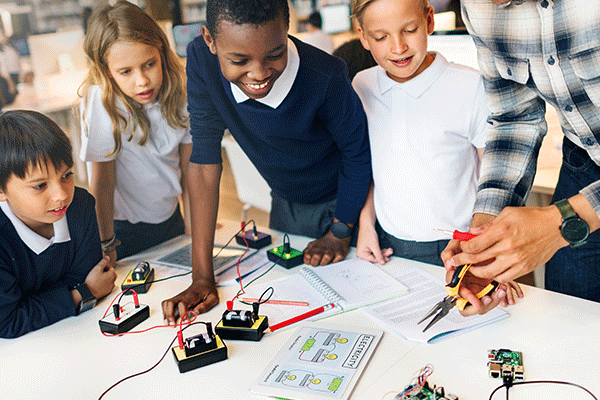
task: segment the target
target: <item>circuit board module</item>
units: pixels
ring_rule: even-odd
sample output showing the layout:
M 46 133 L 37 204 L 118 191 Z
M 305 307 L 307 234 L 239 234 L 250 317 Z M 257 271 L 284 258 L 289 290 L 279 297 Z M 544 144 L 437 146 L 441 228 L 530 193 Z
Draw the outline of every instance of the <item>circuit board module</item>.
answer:
M 523 357 L 521 352 L 508 349 L 499 349 L 497 350 L 488 350 L 488 365 L 490 378 L 498 378 L 516 380 L 523 380 L 524 376 Z

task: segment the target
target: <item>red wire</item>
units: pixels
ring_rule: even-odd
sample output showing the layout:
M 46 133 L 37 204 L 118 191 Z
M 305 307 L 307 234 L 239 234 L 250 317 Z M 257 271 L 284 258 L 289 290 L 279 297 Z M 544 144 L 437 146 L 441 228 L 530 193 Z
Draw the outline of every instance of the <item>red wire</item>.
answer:
M 244 228 L 246 223 L 242 223 L 242 237 L 246 246 L 246 248 L 243 254 L 238 258 L 236 266 L 240 287 L 240 292 L 233 297 L 231 301 L 232 304 L 240 295 L 245 294 L 244 287 L 242 281 L 241 273 L 240 272 L 239 265 L 241 261 L 248 251 L 249 250 L 249 246 L 245 236 L 245 232 Z
M 127 334 L 131 334 L 144 333 L 157 328 L 172 327 L 171 325 L 157 325 L 146 329 L 137 331 L 129 331 L 116 334 L 112 334 L 101 331 L 101 334 L 106 337 L 110 337 L 121 336 Z M 180 321 L 180 331 L 184 325 L 188 325 L 195 321 L 197 315 L 192 311 L 188 311 L 183 316 Z M 105 318 L 112 306 L 115 301 L 120 295 L 131 289 L 126 289 L 116 295 L 114 299 L 112 300 L 102 318 Z M 189 312 L 194 313 L 194 318 L 182 324 L 183 321 Z

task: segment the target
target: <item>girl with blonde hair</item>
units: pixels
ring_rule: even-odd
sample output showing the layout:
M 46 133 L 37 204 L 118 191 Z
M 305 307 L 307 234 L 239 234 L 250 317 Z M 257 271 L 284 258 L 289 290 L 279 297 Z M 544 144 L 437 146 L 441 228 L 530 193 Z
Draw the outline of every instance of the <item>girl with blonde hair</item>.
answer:
M 183 195 L 184 210 L 188 206 L 185 177 L 192 145 L 186 108 L 185 71 L 168 44 L 166 36 L 154 20 L 138 7 L 126 1 L 119 1 L 114 5 L 106 5 L 95 10 L 90 18 L 83 46 L 88 58 L 89 72 L 80 89 L 80 112 L 82 135 L 81 159 L 88 162 L 89 189 L 96 199 L 96 209 L 103 249 L 111 258 L 112 262 L 158 244 L 182 233 L 189 223 L 184 223 L 179 205 L 179 196 Z

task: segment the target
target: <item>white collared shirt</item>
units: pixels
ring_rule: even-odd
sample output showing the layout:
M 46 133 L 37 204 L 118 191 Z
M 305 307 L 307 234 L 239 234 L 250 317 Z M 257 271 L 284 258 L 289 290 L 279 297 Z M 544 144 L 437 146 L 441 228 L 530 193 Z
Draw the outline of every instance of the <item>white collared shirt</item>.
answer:
M 292 40 L 288 38 L 288 58 L 287 65 L 280 77 L 276 80 L 267 96 L 255 100 L 274 109 L 281 104 L 291 89 L 298 72 L 300 64 L 300 60 L 297 49 Z M 236 84 L 230 83 L 233 96 L 236 102 L 239 103 L 243 102 L 249 99 L 249 98 Z
M 7 202 L 0 202 L 0 207 L 4 213 L 9 219 L 15 228 L 20 238 L 35 254 L 39 255 L 53 244 L 67 242 L 71 240 L 70 233 L 68 228 L 67 217 L 66 215 L 59 220 L 53 223 L 54 235 L 51 239 L 47 239 L 33 231 L 14 214 Z
M 102 103 L 102 89 L 98 86 L 91 86 L 86 99 L 80 103 L 80 112 L 83 116 L 82 125 L 80 159 L 88 162 L 88 179 L 91 179 L 92 168 L 89 162 L 104 162 L 114 160 L 116 177 L 114 199 L 114 219 L 136 223 L 141 222 L 157 224 L 165 221 L 172 215 L 178 205 L 178 196 L 182 193 L 179 149 L 181 144 L 192 143 L 189 128 L 175 129 L 170 126 L 163 115 L 160 103 L 156 101 L 142 106 L 150 123 L 150 131 L 148 141 L 145 145 L 139 145 L 142 128 L 138 127 L 133 140 L 129 141 L 130 132 L 122 132 L 122 148 L 120 152 L 107 155 L 114 149 L 113 127 L 112 122 Z M 121 115 L 128 115 L 125 106 L 118 99 L 117 106 Z M 187 115 L 187 110 L 183 109 L 184 114 Z
M 477 190 L 476 184 L 479 174 L 479 161 L 476 149 L 485 147 L 486 120 L 488 115 L 482 78 L 478 72 L 470 68 L 448 62 L 439 54 L 435 53 L 435 59 L 431 65 L 415 77 L 403 83 L 392 80 L 383 68 L 378 66 L 359 72 L 353 80 L 353 85 L 362 101 L 367 116 L 371 149 L 374 186 L 374 202 L 377 218 L 382 228 L 388 233 L 401 240 L 428 241 L 446 239 L 443 234 L 436 232 L 433 228 L 448 229 L 468 229 Z

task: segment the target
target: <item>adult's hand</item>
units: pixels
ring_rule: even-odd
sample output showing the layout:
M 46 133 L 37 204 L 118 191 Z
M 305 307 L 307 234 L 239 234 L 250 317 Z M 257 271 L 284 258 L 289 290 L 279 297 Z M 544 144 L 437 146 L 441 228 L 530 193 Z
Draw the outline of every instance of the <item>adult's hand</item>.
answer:
M 494 279 L 501 283 L 506 283 L 526 274 L 548 261 L 558 250 L 568 244 L 560 234 L 561 214 L 555 206 L 546 207 L 507 207 L 487 225 L 481 227 L 480 231 L 472 228 L 471 233 L 478 233 L 478 236 L 466 242 L 460 242 L 461 251 L 453 255 L 445 262 L 445 267 L 450 268 L 465 264 L 474 264 L 470 271 L 473 275 L 490 280 Z M 445 249 L 444 257 L 449 256 Z

